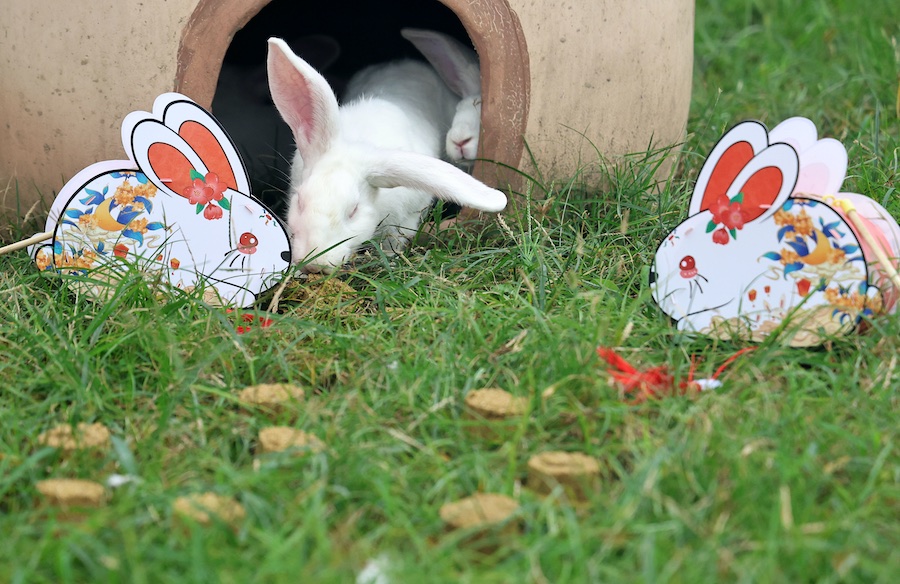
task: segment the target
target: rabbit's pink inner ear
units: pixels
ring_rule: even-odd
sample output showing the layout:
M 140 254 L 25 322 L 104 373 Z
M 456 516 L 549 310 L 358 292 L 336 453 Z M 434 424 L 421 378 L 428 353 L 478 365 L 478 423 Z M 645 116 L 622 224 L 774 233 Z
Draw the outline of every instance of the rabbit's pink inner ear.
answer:
M 753 174 L 740 191 L 744 194 L 742 206 L 745 221 L 752 221 L 770 209 L 780 192 L 784 181 L 784 175 L 779 168 L 772 166 L 762 168 Z
M 315 160 L 328 150 L 337 132 L 338 102 L 327 81 L 307 63 L 295 55 L 282 39 L 272 38 L 269 42 L 267 65 L 270 90 L 276 108 L 293 132 L 297 148 L 305 164 L 311 165 Z
M 749 142 L 741 141 L 733 144 L 722 154 L 715 166 L 708 181 L 699 210 L 702 211 L 711 207 L 719 196 L 726 194 L 735 179 L 742 170 L 754 157 L 753 147 Z
M 795 187 L 795 192 L 806 193 L 810 193 L 822 195 L 828 195 L 833 193 L 828 192 L 828 183 L 830 176 L 830 171 L 827 165 L 820 163 L 811 163 L 801 167 L 797 183 Z
M 151 167 L 158 178 L 172 191 L 183 196 L 192 183 L 190 173 L 194 168 L 183 153 L 171 145 L 158 142 L 151 145 L 148 151 L 148 159 Z
M 194 150 L 206 166 L 209 171 L 216 174 L 221 181 L 233 190 L 237 190 L 236 180 L 233 170 L 226 154 L 220 143 L 209 129 L 198 122 L 190 120 L 183 123 L 179 129 L 178 133 Z M 175 191 L 180 193 L 183 191 Z

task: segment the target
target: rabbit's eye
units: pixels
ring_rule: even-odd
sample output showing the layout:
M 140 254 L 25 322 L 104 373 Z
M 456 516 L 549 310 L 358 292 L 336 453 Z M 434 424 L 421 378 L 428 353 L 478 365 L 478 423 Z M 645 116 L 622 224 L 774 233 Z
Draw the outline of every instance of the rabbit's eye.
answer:
M 350 212 L 348 218 L 351 219 L 355 216 L 358 210 L 359 206 L 357 203 Z
M 252 255 L 257 251 L 257 247 L 259 243 L 258 238 L 253 234 L 249 232 L 245 232 L 240 236 L 237 250 L 241 253 Z
M 258 238 L 250 232 L 244 232 L 240 237 L 239 242 L 242 247 L 253 247 L 258 245 Z
M 696 264 L 695 260 L 692 256 L 688 255 L 683 258 L 682 259 L 679 264 L 680 269 L 687 271 L 696 269 Z

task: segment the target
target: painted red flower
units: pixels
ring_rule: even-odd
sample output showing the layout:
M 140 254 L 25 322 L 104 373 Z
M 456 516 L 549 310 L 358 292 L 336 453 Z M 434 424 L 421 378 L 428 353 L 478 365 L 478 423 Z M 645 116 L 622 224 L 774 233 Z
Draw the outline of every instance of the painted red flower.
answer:
M 188 199 L 191 204 L 201 204 L 205 205 L 213 199 L 213 189 L 205 184 L 202 179 L 196 178 L 192 181 L 192 185 L 185 190 L 183 194 Z
M 204 218 L 211 220 L 219 219 L 223 217 L 223 212 L 222 208 L 216 205 L 210 203 L 204 210 L 203 213 Z
M 207 187 L 211 189 L 212 192 L 210 200 L 218 201 L 222 199 L 225 191 L 227 189 L 227 185 L 219 180 L 219 177 L 214 173 L 210 172 L 205 175 L 205 182 Z
M 731 202 L 726 195 L 723 194 L 718 196 L 712 205 L 710 205 L 709 209 L 712 214 L 712 221 L 717 224 L 723 223 L 723 217 L 728 211 Z
M 721 228 L 713 232 L 712 238 L 715 243 L 723 245 L 727 244 L 729 241 L 729 235 L 725 228 Z
M 716 200 L 714 204 L 709 207 L 712 214 L 712 221 L 716 224 L 723 224 L 728 229 L 742 229 L 746 221 L 741 202 L 731 201 L 724 195 L 720 195 Z
M 732 203 L 729 207 L 728 211 L 723 216 L 723 222 L 727 229 L 742 229 L 745 223 L 745 217 L 740 203 Z

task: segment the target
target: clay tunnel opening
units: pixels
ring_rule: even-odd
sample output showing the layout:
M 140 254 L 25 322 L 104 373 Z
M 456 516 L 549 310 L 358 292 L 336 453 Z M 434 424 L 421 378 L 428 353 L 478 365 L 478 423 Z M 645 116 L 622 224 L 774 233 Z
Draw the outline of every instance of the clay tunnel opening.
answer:
M 400 28 L 411 27 L 440 31 L 476 48 L 480 58 L 483 91 L 481 157 L 515 167 L 520 157 L 528 100 L 528 60 L 520 25 L 505 0 L 394 0 L 388 4 L 361 0 L 351 3 L 309 3 L 292 0 L 201 0 L 185 31 L 179 55 L 180 68 L 176 88 L 211 109 L 238 145 L 251 178 L 253 193 L 280 213 L 289 184 L 290 161 L 294 151 L 291 131 L 278 115 L 269 95 L 265 72 L 266 40 L 274 35 L 285 39 L 297 53 L 322 72 L 340 98 L 347 79 L 367 65 L 402 58 L 424 59 L 412 44 L 400 35 Z M 483 163 L 475 167 L 475 174 L 493 183 Z M 208 74 L 221 64 L 217 79 Z

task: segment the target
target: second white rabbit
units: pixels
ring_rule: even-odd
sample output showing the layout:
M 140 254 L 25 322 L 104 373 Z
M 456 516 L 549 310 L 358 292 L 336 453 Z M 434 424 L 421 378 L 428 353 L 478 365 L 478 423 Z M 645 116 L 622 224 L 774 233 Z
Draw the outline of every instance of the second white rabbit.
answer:
M 427 58 L 446 84 L 460 99 L 454 108 L 453 118 L 445 140 L 446 154 L 449 160 L 461 166 L 468 166 L 477 157 L 481 126 L 481 111 L 482 97 L 479 59 L 476 52 L 451 36 L 431 30 L 404 28 L 400 34 L 415 45 L 418 50 Z

